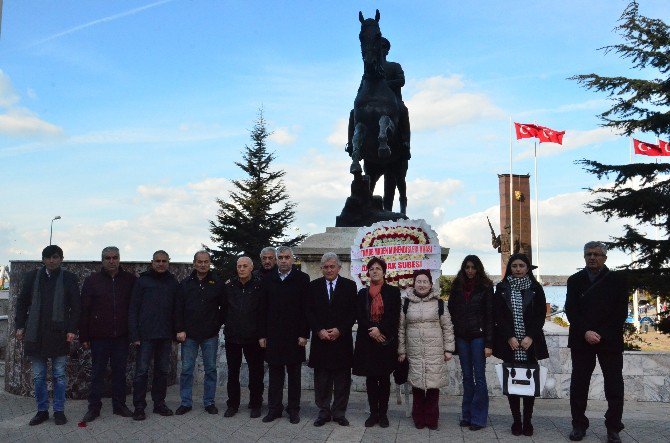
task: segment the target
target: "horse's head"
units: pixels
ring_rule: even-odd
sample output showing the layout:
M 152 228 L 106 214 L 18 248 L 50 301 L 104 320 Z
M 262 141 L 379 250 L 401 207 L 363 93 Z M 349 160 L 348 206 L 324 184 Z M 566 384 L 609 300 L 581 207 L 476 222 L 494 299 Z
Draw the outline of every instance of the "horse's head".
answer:
M 361 45 L 361 49 L 365 70 L 365 76 L 373 75 L 384 78 L 384 74 L 382 62 L 383 58 L 382 45 L 382 36 L 379 24 L 380 15 L 379 10 L 376 10 L 375 19 L 365 19 L 359 10 L 359 20 L 361 23 L 361 30 L 359 34 L 359 38 Z

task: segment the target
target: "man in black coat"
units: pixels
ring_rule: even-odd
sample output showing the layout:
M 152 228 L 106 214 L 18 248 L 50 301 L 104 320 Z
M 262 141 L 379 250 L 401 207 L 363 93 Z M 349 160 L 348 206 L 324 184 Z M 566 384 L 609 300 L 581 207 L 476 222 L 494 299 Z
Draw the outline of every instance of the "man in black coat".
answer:
M 203 250 L 197 252 L 194 256 L 192 273 L 180 283 L 175 311 L 175 321 L 177 333 L 177 339 L 181 343 L 181 353 L 182 363 L 180 379 L 180 391 L 181 403 L 175 412 L 179 416 L 192 410 L 192 397 L 193 375 L 199 348 L 201 350 L 204 370 L 204 382 L 203 401 L 204 409 L 210 414 L 219 414 L 215 402 L 217 379 L 217 371 L 216 360 L 219 343 L 219 333 L 221 325 L 221 308 L 225 291 L 224 282 L 211 272 L 211 261 L 210 254 Z
M 169 255 L 162 249 L 153 254 L 150 270 L 141 274 L 133 289 L 129 314 L 129 339 L 139 348 L 137 356 L 133 386 L 133 401 L 135 409 L 133 419 L 143 421 L 146 417 L 145 412 L 149 365 L 152 357 L 154 361 L 154 368 L 151 395 L 154 404 L 153 412 L 168 417 L 174 413 L 165 405 L 172 341 L 175 337 L 174 314 L 178 284 L 175 278 L 169 271 Z
M 321 266 L 323 277 L 310 282 L 310 291 L 306 306 L 306 313 L 313 338 L 310 349 L 309 366 L 314 369 L 314 380 L 315 402 L 320 412 L 314 423 L 317 427 L 322 426 L 331 419 L 346 427 L 349 423 L 345 416 L 351 385 L 351 372 L 353 352 L 352 327 L 355 321 L 355 307 L 357 291 L 356 285 L 352 280 L 339 276 L 341 262 L 335 252 L 326 252 L 321 259 Z
M 268 274 L 269 275 L 273 274 L 277 272 L 277 253 L 276 248 L 269 246 L 262 249 L 260 255 L 261 267 L 257 270 L 253 271 L 254 275 L 264 279 Z
M 259 345 L 260 331 L 260 324 L 265 313 L 262 309 L 263 287 L 261 278 L 253 273 L 253 262 L 249 257 L 243 256 L 238 259 L 236 266 L 237 276 L 227 281 L 223 306 L 226 360 L 228 369 L 227 388 L 228 397 L 227 408 L 223 417 L 233 417 L 237 412 L 240 405 L 240 373 L 243 355 L 246 360 L 249 374 L 248 379 L 248 384 L 250 395 L 249 405 L 251 418 L 260 417 L 263 398 L 264 384 L 264 350 Z
M 572 371 L 570 390 L 570 400 L 573 430 L 570 435 L 570 441 L 581 441 L 589 425 L 589 420 L 585 415 L 590 381 L 597 357 L 603 374 L 605 396 L 608 403 L 608 409 L 605 415 L 605 423 L 608 433 L 608 442 L 620 442 L 619 432 L 624 428 L 622 418 L 624 401 L 623 362 L 623 327 L 628 314 L 628 296 L 625 285 L 617 273 L 609 270 L 605 265 L 607 257 L 607 248 L 602 242 L 588 242 L 584 247 L 585 268 L 570 277 L 567 282 L 567 292 L 565 309 L 570 325 L 568 345 L 571 349 Z
M 102 250 L 102 269 L 89 275 L 84 281 L 82 288 L 82 308 L 80 326 L 80 341 L 84 349 L 91 349 L 92 369 L 90 389 L 88 399 L 88 410 L 81 421 L 91 422 L 100 415 L 102 391 L 107 365 L 111 361 L 112 383 L 112 396 L 113 414 L 129 417 L 133 415 L 126 405 L 126 371 L 129 349 L 128 326 L 128 314 L 133 286 L 137 279 L 135 275 L 122 269 L 120 265 L 120 253 L 118 247 L 110 246 Z
M 309 276 L 293 266 L 294 262 L 293 253 L 290 247 L 282 246 L 277 249 L 278 266 L 277 273 L 267 276 L 263 282 L 265 287 L 263 301 L 264 318 L 260 325 L 261 331 L 259 343 L 266 351 L 265 355 L 269 370 L 268 402 L 269 410 L 263 421 L 270 422 L 282 416 L 283 406 L 283 391 L 285 372 L 288 376 L 288 397 L 287 410 L 291 423 L 296 424 L 300 422 L 301 366 L 305 359 L 305 348 L 309 335 L 309 327 L 305 314 L 305 304 L 309 291 Z
M 15 337 L 19 340 L 25 340 L 24 354 L 31 359 L 34 382 L 35 397 L 38 413 L 28 422 L 31 426 L 39 424 L 49 419 L 49 404 L 46 378 L 47 360 L 51 358 L 53 382 L 53 401 L 54 421 L 56 425 L 62 425 L 68 422 L 64 414 L 65 396 L 67 382 L 66 375 L 67 356 L 70 350 L 70 343 L 74 340 L 80 316 L 80 295 L 77 277 L 73 273 L 60 269 L 63 258 L 62 248 L 51 244 L 42 251 L 42 261 L 44 266 L 26 274 L 17 301 L 15 321 L 16 328 Z

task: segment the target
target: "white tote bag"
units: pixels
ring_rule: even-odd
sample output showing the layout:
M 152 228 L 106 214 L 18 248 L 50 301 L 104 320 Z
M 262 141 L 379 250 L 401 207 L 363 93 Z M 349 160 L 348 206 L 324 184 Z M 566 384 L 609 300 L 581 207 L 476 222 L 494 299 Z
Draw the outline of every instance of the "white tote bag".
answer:
M 524 396 L 539 397 L 544 389 L 547 376 L 547 368 L 536 363 L 520 363 L 501 363 L 495 365 L 499 382 L 504 395 L 517 395 Z

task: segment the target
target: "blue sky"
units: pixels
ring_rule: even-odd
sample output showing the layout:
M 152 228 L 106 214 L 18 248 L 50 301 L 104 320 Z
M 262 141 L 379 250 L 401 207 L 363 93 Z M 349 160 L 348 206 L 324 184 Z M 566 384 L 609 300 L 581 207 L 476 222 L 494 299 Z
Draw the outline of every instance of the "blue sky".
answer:
M 296 1 L 62 1 L 5 0 L 0 41 L 0 179 L 4 208 L 0 224 L 0 265 L 12 259 L 35 259 L 48 240 L 51 217 L 63 217 L 54 223 L 54 242 L 64 247 L 66 259 L 92 259 L 109 243 L 120 246 L 124 260 L 146 260 L 155 249 L 167 249 L 175 260 L 189 260 L 202 243 L 210 244 L 207 222 L 216 215 L 216 197 L 226 198 L 230 179 L 242 178 L 237 162 L 260 106 L 274 134 L 268 146 L 277 154 L 276 166 L 286 170 L 285 184 L 297 205 L 296 231 L 315 234 L 334 224 L 349 190 L 348 158 L 344 151 L 346 121 L 362 74 L 358 33 L 358 10 L 368 17 L 380 8 L 382 33 L 393 43 L 389 59 L 402 64 L 408 82 L 403 90 L 413 129 L 412 158 L 408 175 L 409 216 L 429 221 L 452 252 L 443 269 L 453 274 L 466 253 L 480 254 L 491 273 L 498 272 L 498 256 L 491 247 L 485 217 L 489 215 L 498 230 L 498 173 L 509 173 L 509 120 L 532 122 L 567 131 L 563 146 L 542 144 L 538 160 L 541 272 L 555 274 L 570 274 L 580 263 L 580 248 L 586 241 L 620 233 L 622 222 L 583 215 L 583 203 L 590 199 L 582 189 L 599 184 L 573 162 L 582 158 L 621 164 L 629 161 L 628 140 L 600 127 L 595 115 L 609 108 L 604 96 L 584 90 L 567 77 L 593 72 L 609 75 L 650 76 L 654 73 L 632 71 L 626 61 L 596 48 L 621 41 L 612 31 L 627 1 L 452 2 Z M 533 173 L 532 141 L 514 142 L 514 173 Z M 640 1 L 641 14 L 668 20 L 670 5 L 664 0 Z M 609 264 L 622 263 L 627 257 L 613 252 Z M 640 134 L 641 139 L 653 141 L 653 135 Z

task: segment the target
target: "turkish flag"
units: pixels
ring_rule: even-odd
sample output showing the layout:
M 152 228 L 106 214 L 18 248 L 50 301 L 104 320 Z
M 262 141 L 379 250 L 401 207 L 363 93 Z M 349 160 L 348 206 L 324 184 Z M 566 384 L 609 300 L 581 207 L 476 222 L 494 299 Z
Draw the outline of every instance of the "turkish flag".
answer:
M 638 154 L 650 156 L 664 156 L 663 152 L 659 146 L 659 145 L 652 144 L 640 141 L 636 139 L 633 139 L 633 143 L 634 149 L 635 154 Z
M 518 139 L 537 137 L 540 129 L 537 125 L 533 124 L 524 124 L 514 122 L 516 134 L 517 141 Z
M 538 126 L 539 130 L 537 135 L 539 139 L 540 143 L 545 142 L 557 143 L 562 145 L 562 141 L 565 131 L 556 131 L 552 129 L 546 127 Z
M 659 141 L 659 148 L 661 151 L 661 155 L 664 156 L 670 156 L 670 143 L 666 141 L 660 140 Z

